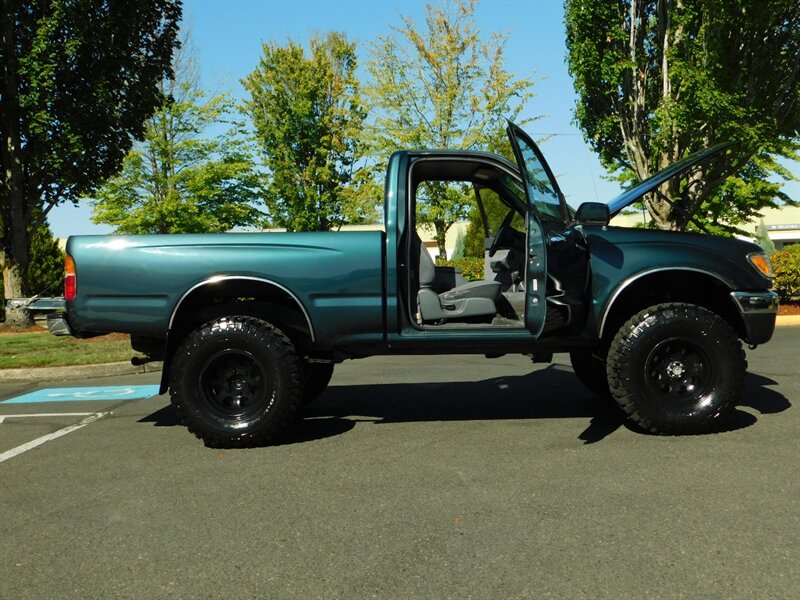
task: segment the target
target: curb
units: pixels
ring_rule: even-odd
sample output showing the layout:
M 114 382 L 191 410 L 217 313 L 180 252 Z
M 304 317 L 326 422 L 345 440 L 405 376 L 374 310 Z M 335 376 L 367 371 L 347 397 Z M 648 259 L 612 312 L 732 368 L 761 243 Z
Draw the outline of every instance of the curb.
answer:
M 160 372 L 162 368 L 162 362 L 154 362 L 139 366 L 134 366 L 129 362 L 119 362 L 115 363 L 106 363 L 57 367 L 27 368 L 4 369 L 0 370 L 0 376 L 3 382 L 14 382 L 43 380 L 58 380 L 81 379 L 140 374 Z
M 776 326 L 795 326 L 800 325 L 800 315 L 781 315 L 776 318 Z

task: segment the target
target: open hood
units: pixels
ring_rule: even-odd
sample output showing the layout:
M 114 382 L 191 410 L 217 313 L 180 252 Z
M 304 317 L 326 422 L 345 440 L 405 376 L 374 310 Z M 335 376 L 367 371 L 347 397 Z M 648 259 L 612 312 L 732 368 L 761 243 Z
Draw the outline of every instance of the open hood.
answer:
M 609 213 L 612 218 L 628 206 L 669 179 L 684 172 L 694 165 L 730 147 L 733 143 L 727 142 L 718 144 L 692 154 L 680 160 L 661 170 L 608 202 Z

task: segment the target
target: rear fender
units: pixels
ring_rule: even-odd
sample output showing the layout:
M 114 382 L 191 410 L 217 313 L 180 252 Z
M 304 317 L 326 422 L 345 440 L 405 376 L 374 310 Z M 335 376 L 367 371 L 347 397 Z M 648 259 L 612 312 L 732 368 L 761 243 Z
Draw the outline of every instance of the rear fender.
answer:
M 162 376 L 160 386 L 160 393 L 165 393 L 169 386 L 169 377 L 172 359 L 176 350 L 189 333 L 203 324 L 226 316 L 239 315 L 252 316 L 263 319 L 284 331 L 301 351 L 315 340 L 315 331 L 307 309 L 295 294 L 283 285 L 267 279 L 245 276 L 213 276 L 195 285 L 182 296 L 172 311 L 164 347 Z

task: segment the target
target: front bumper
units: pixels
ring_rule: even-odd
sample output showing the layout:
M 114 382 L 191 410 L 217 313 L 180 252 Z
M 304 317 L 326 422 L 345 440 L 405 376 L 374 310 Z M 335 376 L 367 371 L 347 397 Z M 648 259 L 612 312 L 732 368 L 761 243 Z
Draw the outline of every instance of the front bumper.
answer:
M 778 307 L 778 295 L 774 292 L 769 291 L 755 292 L 743 292 L 735 291 L 730 294 L 742 317 L 746 334 L 745 341 L 753 345 L 765 343 L 771 339 L 774 330 Z

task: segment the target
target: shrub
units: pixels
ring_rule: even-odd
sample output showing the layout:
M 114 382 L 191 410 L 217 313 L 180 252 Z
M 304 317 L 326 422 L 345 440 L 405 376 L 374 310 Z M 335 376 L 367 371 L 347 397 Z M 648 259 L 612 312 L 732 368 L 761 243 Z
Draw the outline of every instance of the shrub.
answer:
M 774 285 L 775 289 L 779 295 L 781 301 L 785 302 L 800 296 L 800 244 L 794 244 L 774 253 L 770 257 L 774 272 Z
M 482 280 L 484 277 L 484 258 L 468 257 L 450 260 L 437 264 L 454 267 L 462 272 L 462 276 L 468 281 Z
M 47 225 L 43 225 L 31 231 L 29 240 L 30 250 L 27 287 L 31 295 L 38 294 L 46 296 L 59 296 L 63 294 L 63 272 L 65 255 Z

